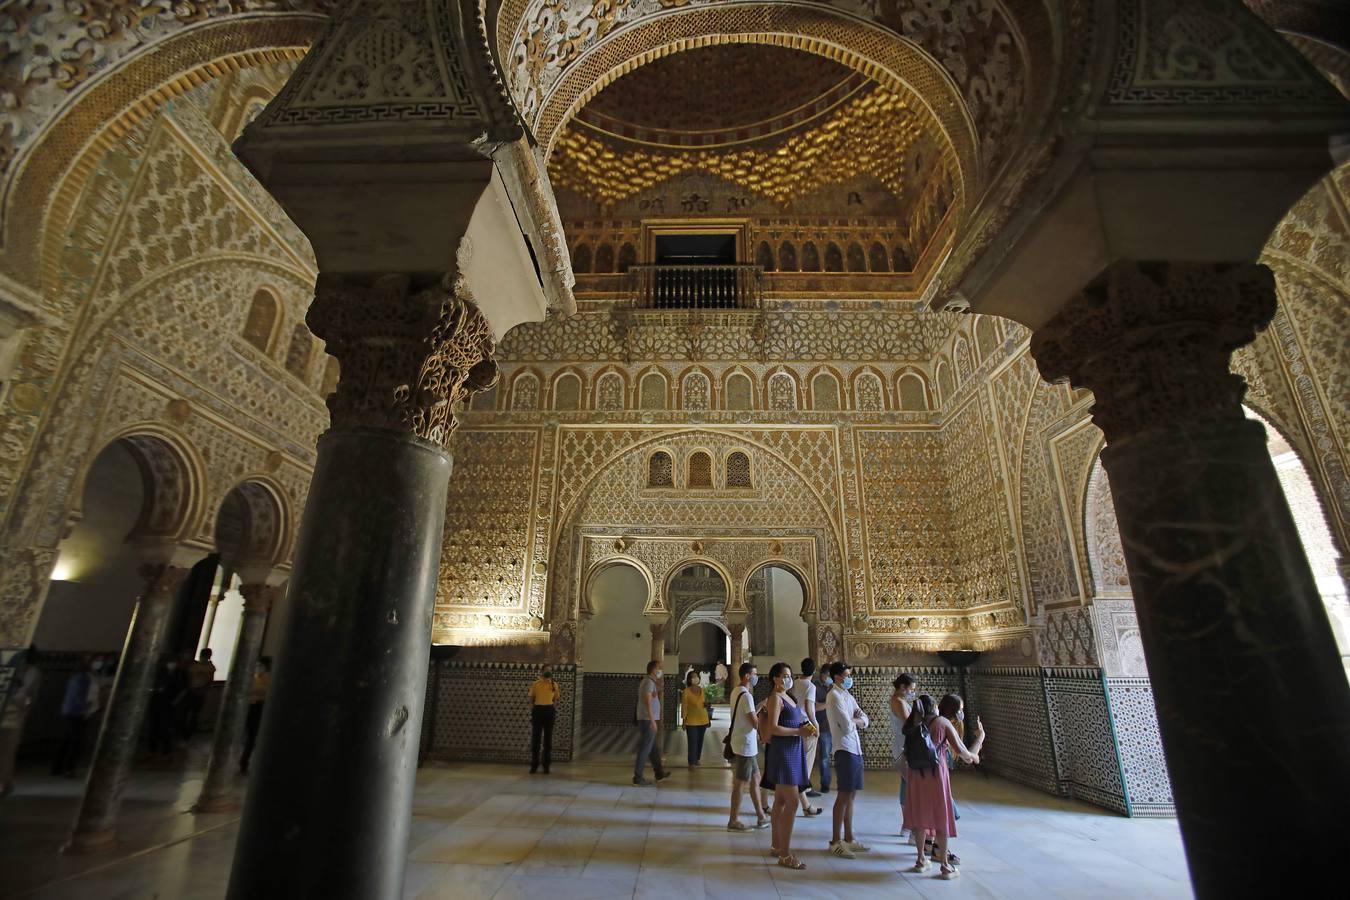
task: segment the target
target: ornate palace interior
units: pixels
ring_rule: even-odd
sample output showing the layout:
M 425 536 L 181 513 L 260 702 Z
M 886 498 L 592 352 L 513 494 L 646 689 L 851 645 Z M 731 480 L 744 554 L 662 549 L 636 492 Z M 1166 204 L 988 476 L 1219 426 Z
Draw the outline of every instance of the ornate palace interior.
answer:
M 565 875 L 577 896 L 787 895 L 843 872 L 823 857 L 792 883 L 722 829 L 729 773 L 629 792 L 624 768 L 638 680 L 650 660 L 663 661 L 668 711 L 687 665 L 847 660 L 867 712 L 865 821 L 892 841 L 860 871 L 860 896 L 931 896 L 897 845 L 888 699 L 895 674 L 910 670 L 934 696 L 956 691 L 990 732 L 978 774 L 957 773 L 968 896 L 1018 896 L 1036 886 L 1027 848 L 1062 840 L 1089 861 L 1045 884 L 1066 896 L 1237 896 L 1283 885 L 1281 869 L 1252 869 L 1252 809 L 1292 809 L 1310 873 L 1333 871 L 1350 793 L 1350 162 L 1350 28 L 1334 0 L 614 0 L 272 0 L 76 6 L 18 0 L 0 8 L 0 728 L 19 764 L 0 821 L 23 840 L 0 852 L 0 880 L 23 896 L 542 897 Z M 144 756 L 158 663 L 208 647 L 217 668 L 200 726 L 170 763 Z M 115 661 L 74 783 L 46 774 L 63 734 L 62 690 L 93 653 Z M 529 781 L 529 685 L 545 663 L 559 680 L 553 789 Z M 457 803 L 516 841 L 537 819 L 570 835 L 495 858 L 437 810 Z M 236 775 L 257 659 L 275 660 L 251 774 Z M 652 851 L 663 840 L 709 862 L 697 885 L 647 874 L 684 863 Z M 1117 859 L 1074 842 L 1109 833 Z M 663 793 L 694 815 L 663 823 Z M 636 848 L 623 809 L 646 810 Z M 23 699 L 27 669 L 41 671 L 41 690 Z

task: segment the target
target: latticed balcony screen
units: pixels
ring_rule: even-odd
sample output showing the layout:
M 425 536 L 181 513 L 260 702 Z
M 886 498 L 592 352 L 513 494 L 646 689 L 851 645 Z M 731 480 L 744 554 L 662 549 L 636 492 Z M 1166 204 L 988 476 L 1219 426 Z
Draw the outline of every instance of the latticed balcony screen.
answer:
M 644 265 L 629 267 L 629 290 L 637 308 L 658 309 L 739 309 L 755 308 L 760 306 L 762 269 L 754 265 Z

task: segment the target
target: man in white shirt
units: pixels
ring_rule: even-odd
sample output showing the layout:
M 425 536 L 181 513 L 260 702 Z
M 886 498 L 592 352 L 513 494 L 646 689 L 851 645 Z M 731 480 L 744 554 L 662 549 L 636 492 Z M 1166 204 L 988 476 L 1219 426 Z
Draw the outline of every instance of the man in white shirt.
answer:
M 770 824 L 754 785 L 758 778 L 758 720 L 754 698 L 751 689 L 759 680 L 754 662 L 745 662 L 739 669 L 740 681 L 731 696 L 731 722 L 729 730 L 730 748 L 734 756 L 730 814 L 727 831 L 743 832 L 766 827 Z M 749 792 L 758 821 L 753 828 L 739 821 L 739 812 L 743 795 Z
M 806 759 L 806 773 L 809 780 L 814 769 L 818 744 L 818 736 L 820 729 L 818 714 L 824 710 L 818 710 L 815 701 L 816 693 L 814 683 L 816 664 L 812 658 L 808 657 L 802 660 L 800 669 L 802 678 L 796 679 L 790 693 L 808 721 L 817 727 L 817 734 L 805 736 L 803 740 Z M 810 808 L 806 798 L 820 797 L 820 794 L 808 785 L 801 798 L 804 812 Z
M 859 730 L 868 728 L 868 718 L 850 692 L 853 683 L 850 667 L 841 661 L 836 661 L 829 666 L 833 685 L 827 696 L 826 712 L 834 742 L 835 783 L 838 791 L 832 814 L 833 823 L 830 853 L 840 858 L 853 859 L 856 853 L 868 851 L 870 847 L 855 840 L 853 832 L 853 808 L 856 792 L 862 789 L 863 775 L 863 756 Z

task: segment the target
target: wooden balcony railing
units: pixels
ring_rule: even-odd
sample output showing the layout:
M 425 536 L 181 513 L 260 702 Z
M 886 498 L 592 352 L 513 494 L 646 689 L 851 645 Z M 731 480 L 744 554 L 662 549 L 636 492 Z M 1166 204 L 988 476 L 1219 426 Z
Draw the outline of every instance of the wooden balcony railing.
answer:
M 762 298 L 762 268 L 754 265 L 636 265 L 629 268 L 627 275 L 630 295 L 638 309 L 750 309 L 760 307 Z

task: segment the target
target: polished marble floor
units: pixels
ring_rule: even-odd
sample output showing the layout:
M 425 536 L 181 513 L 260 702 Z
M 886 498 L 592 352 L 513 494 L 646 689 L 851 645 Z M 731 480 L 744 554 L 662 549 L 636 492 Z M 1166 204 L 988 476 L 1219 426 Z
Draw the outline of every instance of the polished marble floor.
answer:
M 954 783 L 964 812 L 955 849 L 963 856 L 962 877 L 952 883 L 906 873 L 914 850 L 899 843 L 895 775 L 871 771 L 856 807 L 857 836 L 875 849 L 853 862 L 826 856 L 829 813 L 814 819 L 797 818 L 794 848 L 809 868 L 793 872 L 771 864 L 768 832 L 726 833 L 729 772 L 715 763 L 688 770 L 679 751 L 671 754 L 673 777 L 656 787 L 631 786 L 631 765 L 615 749 L 581 763 L 556 765 L 551 776 L 529 775 L 522 767 L 471 763 L 426 767 L 419 773 L 406 883 L 407 898 L 602 900 L 609 898 L 845 898 L 1137 898 L 1191 897 L 1177 826 L 1172 820 L 1129 820 L 978 774 L 960 773 Z M 138 771 L 133 779 L 118 850 L 97 856 L 65 856 L 58 852 L 74 811 L 80 784 L 25 769 L 15 795 L 0 801 L 0 897 L 124 900 L 192 900 L 224 896 L 236 824 L 234 816 L 188 813 L 200 787 L 200 767 L 194 757 L 184 771 Z

